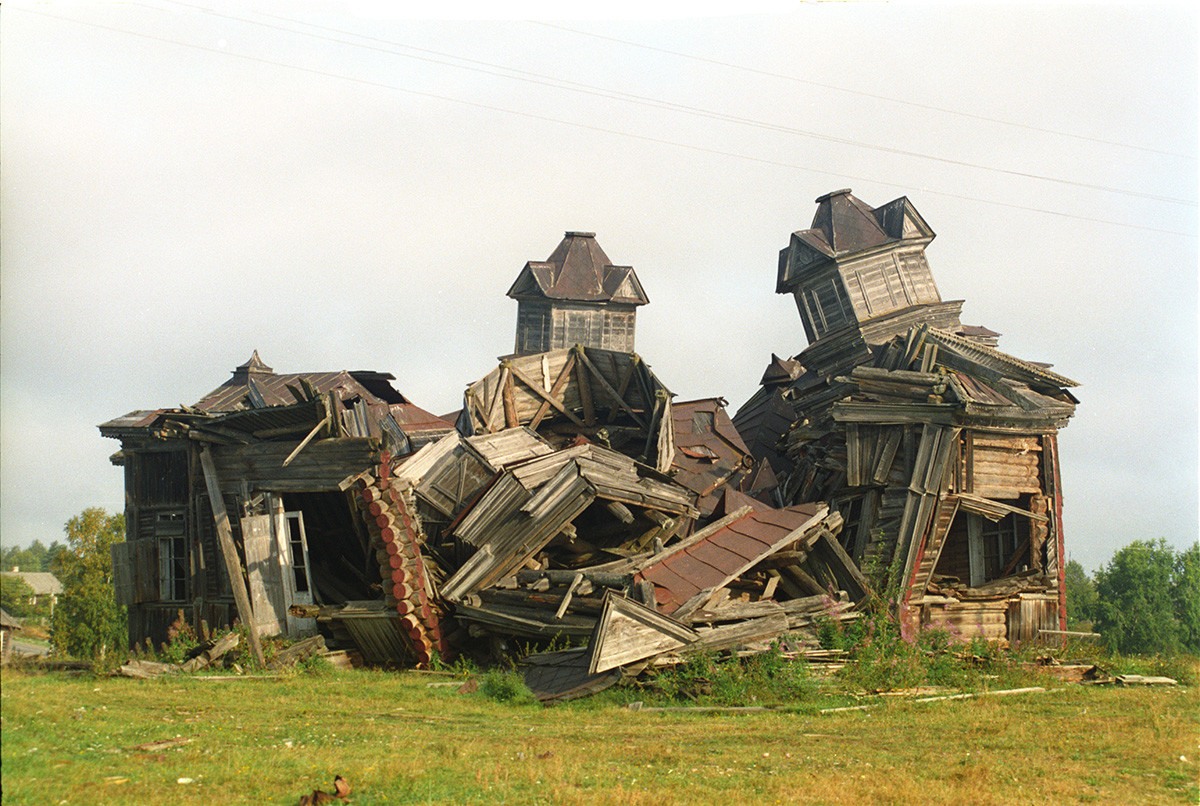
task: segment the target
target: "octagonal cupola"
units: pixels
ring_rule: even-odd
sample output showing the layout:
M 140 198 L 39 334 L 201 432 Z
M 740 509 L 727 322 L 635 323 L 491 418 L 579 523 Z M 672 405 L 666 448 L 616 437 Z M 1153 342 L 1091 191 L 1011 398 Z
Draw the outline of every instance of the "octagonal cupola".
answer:
M 569 231 L 547 260 L 527 262 L 506 295 L 519 301 L 515 350 L 516 354 L 530 354 L 579 345 L 633 353 L 636 309 L 649 301 L 632 267 L 613 265 L 596 240 L 595 233 Z

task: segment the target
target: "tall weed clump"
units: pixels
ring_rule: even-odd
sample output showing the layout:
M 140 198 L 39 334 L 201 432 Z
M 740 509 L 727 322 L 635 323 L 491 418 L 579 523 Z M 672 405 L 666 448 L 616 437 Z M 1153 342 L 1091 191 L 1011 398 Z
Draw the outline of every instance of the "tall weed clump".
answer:
M 537 703 L 537 701 L 531 690 L 527 686 L 519 672 L 509 670 L 493 669 L 483 674 L 479 679 L 478 692 L 482 695 L 498 702 L 516 705 Z
M 912 688 L 920 686 L 966 687 L 977 679 L 978 670 L 995 662 L 994 651 L 983 642 L 967 642 L 951 628 L 936 626 L 911 631 L 901 624 L 895 604 L 898 599 L 901 572 L 898 554 L 894 554 L 891 565 L 886 567 L 879 563 L 877 555 L 867 560 L 863 570 L 876 594 L 869 598 L 861 618 L 851 621 L 841 621 L 830 614 L 818 618 L 816 624 L 819 642 L 823 648 L 841 650 L 847 654 L 847 663 L 838 673 L 838 678 L 846 688 L 873 692 Z
M 702 652 L 691 654 L 678 666 L 658 672 L 653 679 L 651 687 L 663 699 L 669 702 L 689 701 L 705 704 L 728 706 L 779 704 L 801 700 L 815 693 L 816 684 L 805 662 L 786 658 L 777 641 L 769 650 L 744 657 L 720 658 L 716 653 Z

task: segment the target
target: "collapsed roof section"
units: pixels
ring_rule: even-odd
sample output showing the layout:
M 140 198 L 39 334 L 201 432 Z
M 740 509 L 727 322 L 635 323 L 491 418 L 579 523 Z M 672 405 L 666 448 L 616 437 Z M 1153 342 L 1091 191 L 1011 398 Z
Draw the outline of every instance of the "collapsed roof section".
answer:
M 489 433 L 526 425 L 558 448 L 582 437 L 652 464 L 661 472 L 669 470 L 673 456 L 671 394 L 637 354 L 577 346 L 572 348 L 502 359 L 498 368 L 467 388 L 458 429 L 467 434 Z
M 169 409 L 135 411 L 99 425 L 102 436 L 125 440 L 138 440 L 148 436 L 158 439 L 177 437 L 219 444 L 246 444 L 269 441 L 318 430 L 324 438 L 342 436 L 374 439 L 395 455 L 405 455 L 453 430 L 453 424 L 413 404 L 389 383 L 395 377 L 387 372 L 349 371 L 276 374 L 259 357 L 256 349 L 249 360 L 234 370 L 231 378 L 192 405 Z M 113 463 L 123 461 L 118 453 Z
M 618 667 L 631 674 L 655 656 L 769 641 L 792 629 L 808 629 L 816 612 L 827 611 L 837 618 L 853 618 L 850 601 L 861 601 L 870 593 L 849 558 L 825 545 L 841 527 L 841 516 L 820 504 L 778 510 L 722 485 L 708 518 L 696 506 L 705 497 L 685 483 L 607 447 L 581 440 L 554 447 L 526 426 L 465 438 L 451 435 L 402 461 L 390 476 L 393 487 L 411 492 L 424 536 L 421 552 L 436 567 L 428 574 L 442 615 L 438 623 L 459 625 L 449 636 L 454 649 L 474 653 L 503 638 L 588 640 L 588 649 L 529 661 L 530 674 L 546 698 L 593 691 L 620 678 L 606 673 Z M 697 436 L 688 427 L 687 444 L 702 447 L 713 432 L 731 428 L 718 399 L 681 405 L 688 418 L 699 416 L 710 428 Z M 732 469 L 744 475 L 744 448 L 734 434 L 713 461 L 732 459 Z M 329 610 L 323 617 L 337 621 L 340 611 Z M 693 471 L 688 476 L 695 483 L 704 475 Z

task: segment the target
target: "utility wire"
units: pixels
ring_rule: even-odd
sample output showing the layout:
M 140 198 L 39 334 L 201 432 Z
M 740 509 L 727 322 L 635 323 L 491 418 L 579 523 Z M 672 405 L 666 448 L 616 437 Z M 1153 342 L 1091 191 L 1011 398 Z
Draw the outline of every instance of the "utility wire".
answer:
M 265 58 L 235 53 L 223 49 L 190 43 L 104 24 L 59 16 L 27 8 L 17 8 L 22 12 L 60 21 L 77 24 L 157 42 L 261 64 L 276 66 L 305 73 L 457 104 L 473 108 L 496 112 L 669 146 L 831 177 L 860 181 L 911 191 L 911 186 L 870 178 L 819 170 L 806 166 L 628 132 L 446 96 L 372 80 L 343 75 Z M 924 188 L 923 192 L 960 200 L 1124 228 L 1194 238 L 1196 234 L 1082 216 L 1051 209 L 1020 205 Z
M 293 24 L 385 45 L 381 47 L 298 30 L 175 0 L 163 0 L 171 5 L 192 9 L 217 17 L 329 42 L 452 67 L 604 98 L 632 103 L 750 127 L 950 165 L 1085 189 L 1187 206 L 1197 206 L 1197 201 L 1083 182 L 933 155 L 800 129 L 640 95 L 615 90 L 451 54 L 297 20 L 264 12 L 254 12 L 259 15 Z M 396 48 L 429 55 L 424 56 L 398 52 Z M 160 11 L 157 7 L 137 4 L 144 8 Z
M 892 103 L 1007 126 L 1095 143 L 1192 160 L 1197 160 L 1196 155 L 1174 152 L 1121 142 L 1108 140 L 996 118 L 968 112 L 847 88 L 774 72 L 613 37 L 543 21 L 529 20 L 530 23 L 589 37 L 741 71 Z

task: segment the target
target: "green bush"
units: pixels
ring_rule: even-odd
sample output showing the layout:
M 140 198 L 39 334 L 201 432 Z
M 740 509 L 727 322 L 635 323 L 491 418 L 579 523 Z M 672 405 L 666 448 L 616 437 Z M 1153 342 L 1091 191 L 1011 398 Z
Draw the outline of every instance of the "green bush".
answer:
M 179 611 L 178 618 L 168 627 L 168 642 L 162 646 L 159 656 L 163 662 L 179 664 L 187 660 L 198 646 L 199 642 L 195 632 L 185 618 L 183 611 Z
M 318 654 L 314 654 L 300 661 L 297 665 L 297 670 L 307 674 L 318 676 L 324 676 L 334 674 L 336 669 L 326 656 Z
M 784 658 L 780 645 L 776 644 L 770 650 L 742 658 L 734 657 L 720 659 L 715 654 L 702 652 L 691 654 L 678 666 L 658 672 L 652 680 L 652 686 L 665 701 L 692 701 L 727 706 L 762 704 L 778 704 L 798 701 L 813 694 L 817 688 L 805 662 Z
M 116 604 L 113 583 L 110 545 L 124 540 L 124 515 L 110 515 L 102 509 L 93 507 L 70 519 L 66 525 L 68 547 L 60 551 L 52 558 L 51 569 L 63 585 L 63 594 L 59 599 L 51 619 L 51 642 L 55 649 L 81 659 L 120 658 L 127 653 L 128 634 L 125 608 Z
M 528 704 L 536 702 L 536 698 L 526 685 L 522 676 L 514 671 L 492 670 L 483 674 L 479 679 L 479 693 L 498 702 L 513 704 Z

